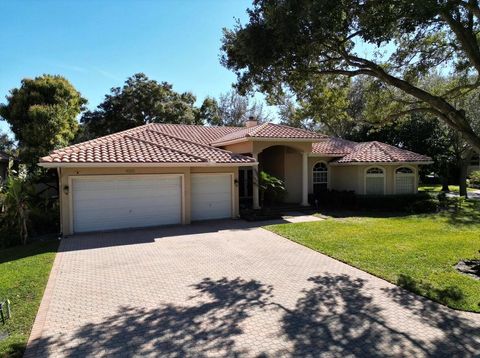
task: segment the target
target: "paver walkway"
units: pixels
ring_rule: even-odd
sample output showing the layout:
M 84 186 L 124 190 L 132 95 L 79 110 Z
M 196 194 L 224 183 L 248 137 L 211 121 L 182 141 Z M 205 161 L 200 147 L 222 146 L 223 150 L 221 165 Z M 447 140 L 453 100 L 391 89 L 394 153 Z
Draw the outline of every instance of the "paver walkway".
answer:
M 409 293 L 373 276 L 242 221 L 219 221 L 188 226 L 75 236 L 62 240 L 47 289 L 26 353 L 26 357 L 61 356 L 133 356 L 138 355 L 192 357 L 215 356 L 276 357 L 280 356 L 341 357 L 475 357 L 480 353 L 480 315 L 454 311 Z

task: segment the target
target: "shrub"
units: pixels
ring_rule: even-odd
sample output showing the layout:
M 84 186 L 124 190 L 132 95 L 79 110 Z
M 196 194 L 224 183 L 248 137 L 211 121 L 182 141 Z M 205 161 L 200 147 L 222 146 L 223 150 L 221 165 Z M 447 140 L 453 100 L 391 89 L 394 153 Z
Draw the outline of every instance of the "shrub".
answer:
M 396 195 L 386 195 L 374 196 L 366 195 L 357 197 L 358 208 L 364 210 L 372 210 L 397 212 L 398 211 L 412 211 L 412 206 L 416 208 L 419 207 L 430 208 L 434 213 L 438 208 L 438 201 L 433 198 L 429 193 L 419 193 L 418 194 Z M 420 204 L 423 202 L 427 202 L 431 202 L 427 204 Z M 436 205 L 433 204 L 434 201 Z
M 478 171 L 474 171 L 469 175 L 470 185 L 478 187 L 480 186 L 480 170 Z
M 280 199 L 282 195 L 284 195 L 286 191 L 285 187 L 284 182 L 280 179 L 263 171 L 259 172 L 259 180 L 260 200 L 263 206 L 268 202 L 273 203 Z
M 328 190 L 314 195 L 310 195 L 309 200 L 310 204 L 317 208 L 347 210 L 385 211 L 393 212 L 404 211 L 420 213 L 429 212 L 437 212 L 439 205 L 438 200 L 431 194 L 426 192 L 422 193 L 405 195 L 357 195 L 352 191 L 342 191 Z
M 427 199 L 425 200 L 421 200 L 413 202 L 410 206 L 408 211 L 409 211 L 416 214 L 437 212 L 439 208 L 439 201 L 434 199 Z

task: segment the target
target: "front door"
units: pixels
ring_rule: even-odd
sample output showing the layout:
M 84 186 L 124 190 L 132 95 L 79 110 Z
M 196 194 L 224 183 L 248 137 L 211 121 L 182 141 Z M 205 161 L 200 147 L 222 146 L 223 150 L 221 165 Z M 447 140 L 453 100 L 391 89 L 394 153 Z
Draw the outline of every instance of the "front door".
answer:
M 244 208 L 250 208 L 253 204 L 253 169 L 249 167 L 240 167 L 239 170 L 239 192 L 240 206 Z

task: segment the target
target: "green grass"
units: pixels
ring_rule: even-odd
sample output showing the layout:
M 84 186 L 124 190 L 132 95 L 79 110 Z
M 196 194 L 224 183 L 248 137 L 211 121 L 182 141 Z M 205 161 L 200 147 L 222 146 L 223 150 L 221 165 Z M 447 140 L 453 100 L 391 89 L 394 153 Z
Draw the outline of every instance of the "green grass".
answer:
M 431 185 L 420 185 L 418 188 L 419 191 L 432 192 L 440 192 L 442 188 L 442 185 L 438 184 L 433 184 Z M 460 190 L 458 185 L 449 185 L 449 189 L 451 192 L 458 193 Z M 476 191 L 477 189 L 472 188 L 468 187 L 466 191 Z
M 12 318 L 3 326 L 0 321 L 0 336 L 7 333 L 8 337 L 0 341 L 0 357 L 21 357 L 25 348 L 48 278 L 58 246 L 58 241 L 54 240 L 32 243 L 25 246 L 19 246 L 12 248 L 0 250 L 0 300 L 7 298 L 11 301 Z
M 377 217 L 372 216 L 332 218 L 316 222 L 268 226 L 267 229 L 303 245 L 326 254 L 417 293 L 456 309 L 480 312 L 480 281 L 455 271 L 454 265 L 461 259 L 480 258 L 480 213 L 473 203 L 469 203 L 457 214 L 445 212 L 441 214 L 433 214 L 417 216 Z

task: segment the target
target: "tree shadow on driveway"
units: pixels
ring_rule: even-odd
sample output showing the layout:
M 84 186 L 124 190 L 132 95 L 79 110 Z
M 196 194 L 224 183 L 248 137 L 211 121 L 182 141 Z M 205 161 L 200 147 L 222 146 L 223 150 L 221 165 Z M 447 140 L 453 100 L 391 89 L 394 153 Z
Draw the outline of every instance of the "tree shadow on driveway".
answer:
M 420 356 L 429 355 L 424 342 L 405 332 L 401 332 L 393 325 L 385 320 L 382 315 L 383 308 L 374 303 L 372 298 L 365 289 L 366 280 L 358 278 L 354 279 L 347 275 L 324 275 L 308 278 L 315 285 L 311 288 L 303 291 L 303 295 L 297 301 L 295 308 L 290 310 L 280 305 L 285 312 L 282 318 L 283 333 L 293 344 L 292 356 L 315 357 L 322 352 L 328 352 L 335 356 L 374 357 L 397 356 Z
M 92 322 L 62 336 L 53 336 L 40 338 L 29 346 L 27 356 L 45 356 L 52 352 L 67 356 L 97 356 L 105 354 L 116 357 L 142 355 L 183 357 L 230 356 L 262 357 L 273 356 L 318 357 L 324 355 L 338 357 L 395 357 L 399 356 L 432 357 L 473 357 L 480 348 L 477 344 L 479 326 L 456 316 L 457 312 L 442 313 L 420 303 L 418 297 L 401 289 L 388 291 L 385 297 L 390 305 L 398 305 L 398 314 L 395 320 L 385 314 L 385 306 L 375 303 L 364 279 L 355 279 L 345 274 L 325 274 L 308 278 L 305 289 L 300 292 L 293 307 L 281 300 L 282 295 L 273 295 L 273 288 L 256 280 L 232 279 L 223 278 L 216 280 L 205 278 L 191 287 L 196 291 L 185 304 L 169 303 L 155 308 L 121 307 L 116 313 L 100 322 Z M 257 320 L 259 314 L 266 314 L 273 320 L 260 328 L 259 334 L 271 340 L 258 339 L 246 330 L 252 320 Z M 435 336 L 429 336 L 423 333 L 424 328 L 442 330 Z M 413 329 L 405 329 L 405 320 L 412 320 Z M 420 316 L 413 319 L 407 312 Z
M 110 356 L 159 355 L 171 355 L 180 357 L 191 356 L 200 357 L 215 354 L 222 356 L 234 356 L 244 353 L 235 346 L 235 338 L 243 332 L 240 326 L 242 322 L 249 318 L 253 310 L 264 307 L 271 294 L 272 288 L 254 280 L 247 281 L 239 278 L 230 280 L 223 278 L 216 281 L 206 278 L 192 287 L 198 292 L 195 296 L 190 297 L 194 304 L 189 306 L 178 305 L 171 303 L 152 309 L 128 307 L 121 307 L 117 313 L 107 318 L 99 324 L 93 323 L 85 325 L 74 332 L 70 337 L 43 337 L 32 343 L 27 352 L 27 356 L 47 356 L 53 352 L 64 356 L 98 356 L 106 353 Z
M 430 344 L 434 347 L 429 353 L 430 357 L 480 357 L 480 314 L 469 313 L 456 311 L 436 303 L 426 298 L 418 296 L 399 287 L 394 287 L 383 290 L 392 301 L 408 310 L 417 317 L 420 322 L 431 327 L 435 327 L 444 332 L 444 337 L 433 339 Z M 476 317 L 476 323 L 472 322 L 467 316 Z

